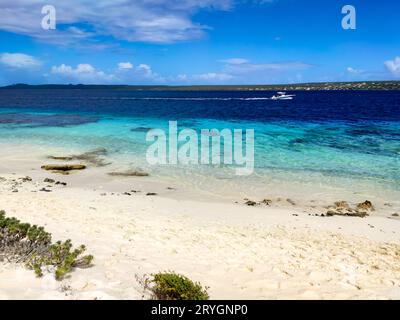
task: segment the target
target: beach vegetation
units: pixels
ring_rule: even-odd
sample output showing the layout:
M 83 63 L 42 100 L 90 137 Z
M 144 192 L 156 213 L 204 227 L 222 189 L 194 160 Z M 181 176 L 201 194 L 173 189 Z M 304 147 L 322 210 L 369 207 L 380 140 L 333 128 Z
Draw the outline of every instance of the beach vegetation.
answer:
M 86 250 L 84 244 L 75 249 L 72 244 L 71 240 L 59 241 L 52 243 L 52 236 L 42 227 L 21 222 L 17 219 L 12 217 L 6 217 L 5 211 L 0 211 L 0 261 L 5 260 L 9 262 L 24 263 L 28 268 L 33 270 L 38 277 L 42 276 L 44 271 L 54 271 L 55 278 L 59 280 L 63 279 L 66 274 L 70 272 L 75 268 L 83 268 L 91 266 L 93 258 L 91 255 L 82 255 Z
M 163 273 L 152 274 L 150 280 L 148 281 L 150 290 L 152 295 L 152 298 L 158 300 L 208 300 L 209 296 L 207 292 L 208 287 L 203 287 L 200 283 L 194 282 L 185 276 L 178 274 L 174 272 L 167 272 Z
M 207 291 L 209 287 L 203 287 L 199 282 L 194 282 L 185 276 L 184 276 L 171 271 L 167 272 L 162 272 L 155 274 L 140 276 L 136 275 L 136 279 L 143 288 L 143 293 L 142 298 L 149 298 L 153 300 L 208 300 L 209 296 Z

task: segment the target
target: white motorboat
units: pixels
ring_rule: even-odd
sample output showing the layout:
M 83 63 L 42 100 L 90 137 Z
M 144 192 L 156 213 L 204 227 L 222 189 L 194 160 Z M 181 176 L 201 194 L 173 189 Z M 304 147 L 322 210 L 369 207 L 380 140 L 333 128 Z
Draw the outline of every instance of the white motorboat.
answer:
M 287 95 L 286 92 L 277 92 L 277 95 L 272 96 L 271 99 L 274 100 L 291 100 L 296 96 L 294 95 Z

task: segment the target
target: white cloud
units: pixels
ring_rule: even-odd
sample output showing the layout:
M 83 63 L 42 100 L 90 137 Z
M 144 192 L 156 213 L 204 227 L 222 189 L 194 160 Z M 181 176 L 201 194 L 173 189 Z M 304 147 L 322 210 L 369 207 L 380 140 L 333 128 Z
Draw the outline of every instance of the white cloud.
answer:
M 364 70 L 356 69 L 352 67 L 348 67 L 346 70 L 347 70 L 347 72 L 354 75 L 358 75 L 364 73 Z
M 9 67 L 21 69 L 27 68 L 31 68 L 40 66 L 41 62 L 32 56 L 20 53 L 2 53 L 4 54 L 0 54 L 0 63 L 1 63 Z
M 208 72 L 210 73 L 194 74 L 178 74 L 180 75 L 165 78 L 169 83 L 182 84 L 218 84 L 225 83 L 229 82 L 234 79 L 234 76 L 223 72 Z
M 187 81 L 188 79 L 188 75 L 186 74 L 181 74 L 177 76 L 177 79 L 180 81 Z
M 193 76 L 193 79 L 198 80 L 203 80 L 208 82 L 210 81 L 212 82 L 217 81 L 217 82 L 230 80 L 233 79 L 233 76 L 229 74 L 225 73 L 221 73 L 211 72 L 212 73 L 198 74 Z
M 397 77 L 399 77 L 400 75 L 400 55 L 393 60 L 389 60 L 384 63 L 388 71 L 393 75 Z
M 144 64 L 140 64 L 135 68 L 131 62 L 120 62 L 115 69 L 108 72 L 98 69 L 90 64 L 79 64 L 75 67 L 69 65 L 63 64 L 51 67 L 51 72 L 47 75 L 48 81 L 56 83 L 66 83 L 64 82 L 72 83 L 95 84 L 144 84 L 165 83 L 165 78 L 153 71 L 150 65 Z
M 228 59 L 220 60 L 220 62 L 224 63 L 223 67 L 218 71 L 190 75 L 186 74 L 180 74 L 173 78 L 169 78 L 170 82 L 183 83 L 209 83 L 213 84 L 244 83 L 274 83 L 277 81 L 283 82 L 292 81 L 291 79 L 295 79 L 299 80 L 302 76 L 299 71 L 307 69 L 311 67 L 311 65 L 301 62 L 262 63 L 258 64 L 252 63 L 250 60 L 242 58 L 230 58 Z
M 140 64 L 138 67 L 138 71 L 143 72 L 143 74 L 148 75 L 146 76 L 151 76 L 153 74 L 152 70 L 150 66 L 146 64 Z
M 121 70 L 128 70 L 133 69 L 133 65 L 129 62 L 122 62 L 118 63 L 118 69 Z
M 146 64 L 139 64 L 138 67 L 133 70 L 132 75 L 139 79 L 141 78 L 147 81 L 150 80 L 154 82 L 163 82 L 165 81 L 164 77 L 161 76 L 157 73 L 152 70 L 151 66 L 150 66 Z
M 65 80 L 75 83 L 79 82 L 80 83 L 90 84 L 97 83 L 103 83 L 112 82 L 115 78 L 115 76 L 111 74 L 107 74 L 104 72 L 95 68 L 89 64 L 78 64 L 76 68 L 74 68 L 68 65 L 62 64 L 59 66 L 53 66 L 51 70 L 51 74 L 58 76 Z
M 303 70 L 307 69 L 311 67 L 311 65 L 301 62 L 297 61 L 291 62 L 267 63 L 263 63 L 259 64 L 253 63 L 245 59 L 240 59 L 237 58 L 233 59 L 228 59 L 223 61 L 226 62 L 225 71 L 230 74 L 247 74 L 265 72 L 277 72 L 299 70 Z
M 179 0 L 174 1 L 168 0 L 108 0 L 86 1 L 79 0 L 59 1 L 55 5 L 57 12 L 57 30 L 43 30 L 40 26 L 41 19 L 45 15 L 40 15 L 41 6 L 48 4 L 48 0 L 17 0 L 15 1 L 0 1 L 0 11 L 2 15 L 0 22 L 0 29 L 16 33 L 29 35 L 46 42 L 52 42 L 58 44 L 76 44 L 76 41 L 85 40 L 93 40 L 98 35 L 108 35 L 120 40 L 159 43 L 169 43 L 202 37 L 208 27 L 192 21 L 193 16 L 201 9 L 228 10 L 233 6 L 235 0 Z M 81 24 L 78 29 L 77 24 Z
M 95 70 L 95 68 L 89 64 L 79 64 L 76 69 L 70 66 L 63 64 L 59 66 L 53 66 L 52 69 L 52 73 L 55 74 L 59 74 L 70 75 L 86 73 L 93 73 Z
M 233 58 L 229 59 L 223 60 L 220 61 L 231 65 L 236 65 L 247 64 L 250 62 L 246 59 L 240 58 Z

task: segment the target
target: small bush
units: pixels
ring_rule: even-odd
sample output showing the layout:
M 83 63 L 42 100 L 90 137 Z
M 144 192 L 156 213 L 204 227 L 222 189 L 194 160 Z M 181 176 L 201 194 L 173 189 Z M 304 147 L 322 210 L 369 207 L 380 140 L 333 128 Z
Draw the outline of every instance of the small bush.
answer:
M 51 240 L 51 234 L 45 231 L 43 227 L 22 223 L 17 218 L 7 218 L 4 211 L 0 211 L 0 261 L 6 259 L 10 262 L 23 263 L 30 269 L 34 270 L 37 276 L 42 276 L 43 268 L 50 267 L 55 268 L 55 279 L 60 280 L 75 267 L 86 267 L 90 266 L 93 259 L 92 255 L 81 256 L 86 249 L 83 245 L 74 250 L 70 239 L 64 242 L 59 241 L 53 244 Z
M 208 300 L 209 298 L 207 291 L 208 288 L 203 288 L 200 283 L 194 282 L 188 278 L 182 275 L 177 274 L 173 272 L 169 272 L 165 273 L 161 273 L 153 274 L 149 282 L 153 285 L 149 287 L 152 294 L 152 299 L 163 300 Z

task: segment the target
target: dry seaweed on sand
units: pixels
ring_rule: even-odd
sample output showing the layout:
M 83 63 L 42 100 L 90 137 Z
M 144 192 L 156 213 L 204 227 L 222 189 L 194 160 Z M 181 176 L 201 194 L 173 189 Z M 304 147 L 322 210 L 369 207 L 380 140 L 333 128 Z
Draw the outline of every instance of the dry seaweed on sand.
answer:
M 144 177 L 149 176 L 149 173 L 139 170 L 128 170 L 124 171 L 117 171 L 108 173 L 108 175 L 118 177 L 135 177 L 133 176 L 140 177 Z

